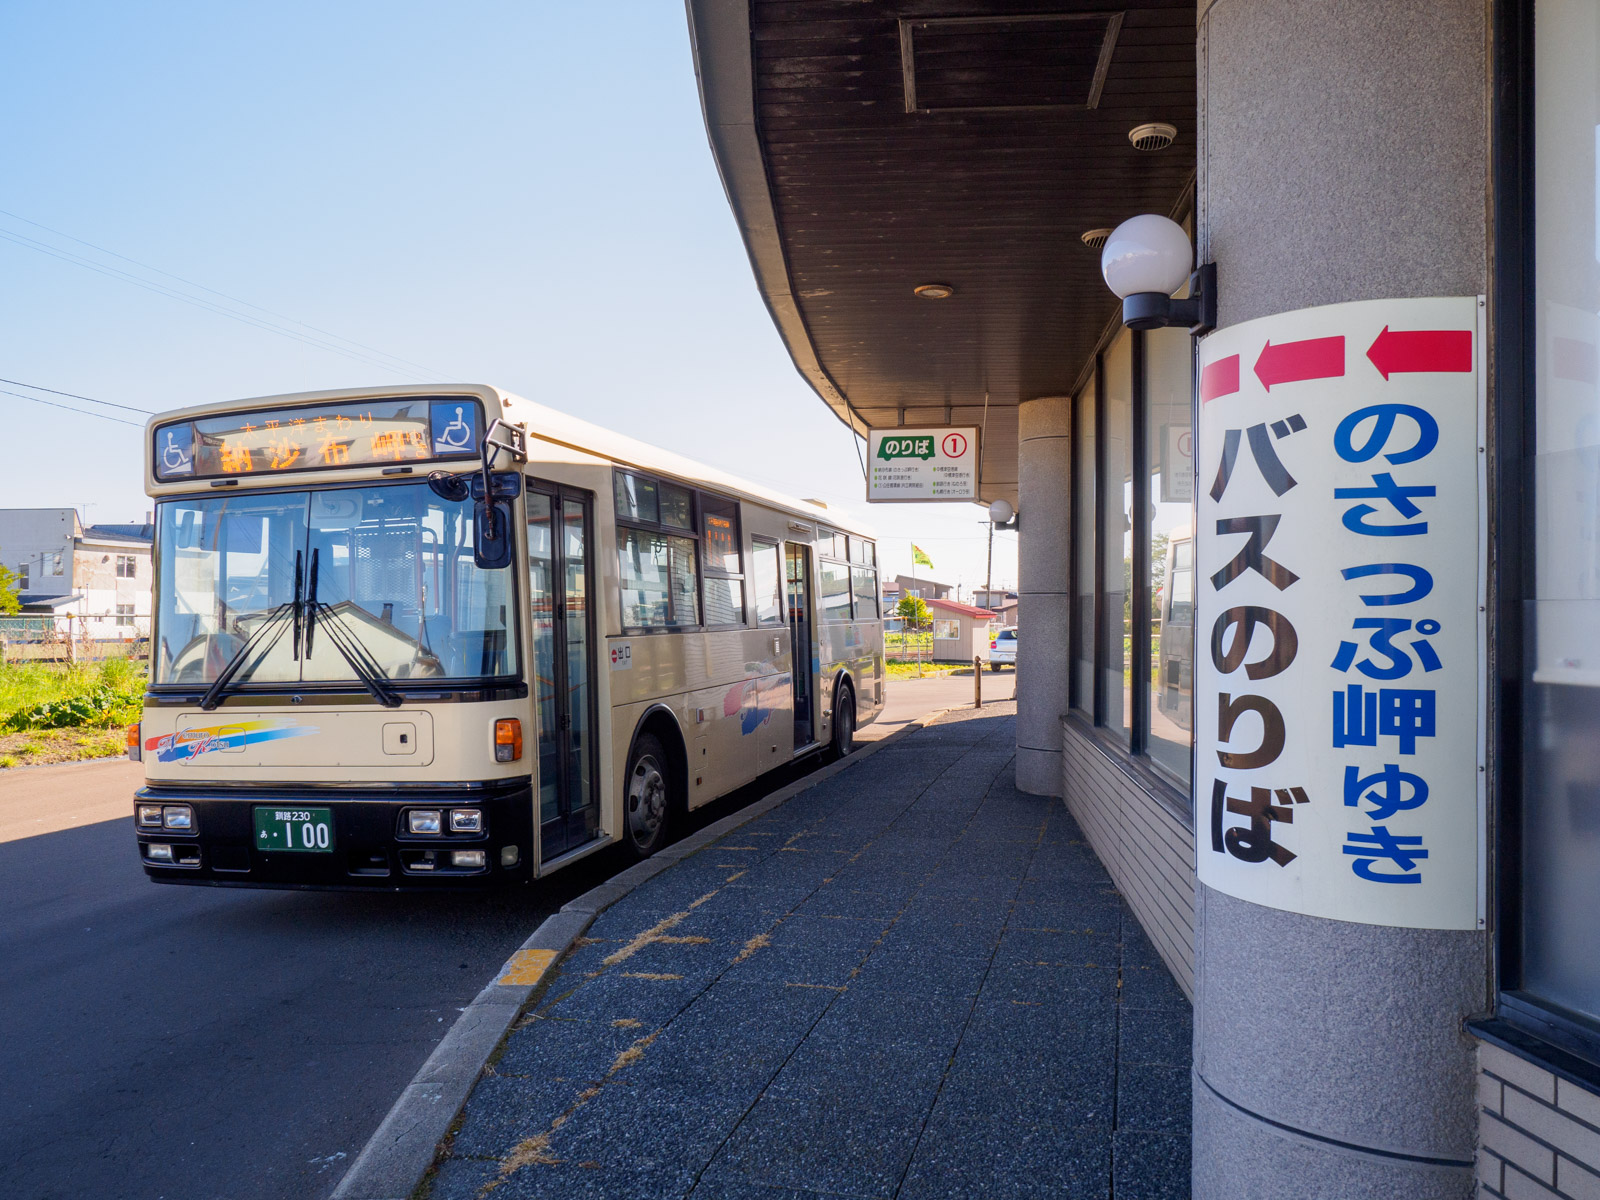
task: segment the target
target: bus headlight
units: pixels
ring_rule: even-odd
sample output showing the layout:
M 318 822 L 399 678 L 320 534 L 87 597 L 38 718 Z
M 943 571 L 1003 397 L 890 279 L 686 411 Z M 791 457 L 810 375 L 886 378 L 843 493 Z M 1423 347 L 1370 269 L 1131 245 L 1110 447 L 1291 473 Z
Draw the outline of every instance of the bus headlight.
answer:
M 138 804 L 135 823 L 141 828 L 160 828 L 163 823 L 163 806 L 156 804 Z
M 501 763 L 518 761 L 522 758 L 523 750 L 522 730 L 520 720 L 514 718 L 498 719 L 494 727 L 495 761 Z
M 167 829 L 177 831 L 191 831 L 194 826 L 192 807 L 186 805 L 167 805 L 162 807 L 162 825 Z
M 449 816 L 449 823 L 451 832 L 465 832 L 476 833 L 482 831 L 482 817 L 481 810 L 475 809 L 451 809 Z
M 173 847 L 169 844 L 149 844 L 146 848 L 147 857 L 152 861 L 169 863 L 173 861 Z
M 414 809 L 409 811 L 407 816 L 409 832 L 413 834 L 439 834 L 441 830 L 441 810 L 432 810 Z
M 485 866 L 486 856 L 484 850 L 455 850 L 451 856 L 452 866 L 459 869 L 481 869 Z

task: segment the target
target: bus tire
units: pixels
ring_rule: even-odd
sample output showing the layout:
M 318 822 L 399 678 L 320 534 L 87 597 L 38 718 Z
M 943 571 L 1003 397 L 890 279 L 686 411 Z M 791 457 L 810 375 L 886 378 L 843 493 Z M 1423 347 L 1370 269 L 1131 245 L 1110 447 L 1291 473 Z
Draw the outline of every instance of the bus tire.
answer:
M 636 738 L 629 756 L 625 781 L 623 845 L 629 857 L 636 860 L 648 858 L 665 844 L 673 805 L 670 759 L 658 738 L 645 732 Z
M 856 713 L 851 684 L 842 680 L 838 686 L 834 707 L 831 748 L 834 759 L 842 758 L 853 752 L 856 724 Z

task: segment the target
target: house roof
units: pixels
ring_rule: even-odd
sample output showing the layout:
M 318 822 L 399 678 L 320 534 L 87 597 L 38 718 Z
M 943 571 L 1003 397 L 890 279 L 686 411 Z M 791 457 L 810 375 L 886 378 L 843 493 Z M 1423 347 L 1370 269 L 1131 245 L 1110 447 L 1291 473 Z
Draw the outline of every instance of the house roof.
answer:
M 83 530 L 80 539 L 85 541 L 125 543 L 136 544 L 148 546 L 152 543 L 154 527 L 148 524 L 98 524 L 89 526 Z
M 953 601 L 932 598 L 928 598 L 923 601 L 929 608 L 952 612 L 965 616 L 989 618 L 999 614 L 988 609 Z

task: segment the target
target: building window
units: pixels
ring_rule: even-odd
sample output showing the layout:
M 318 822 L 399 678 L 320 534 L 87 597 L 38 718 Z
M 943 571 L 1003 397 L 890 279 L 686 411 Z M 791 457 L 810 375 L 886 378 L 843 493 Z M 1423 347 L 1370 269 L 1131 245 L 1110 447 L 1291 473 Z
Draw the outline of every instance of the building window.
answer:
M 1501 660 L 1515 662 L 1520 642 L 1521 729 L 1508 722 L 1499 732 L 1506 762 L 1520 764 L 1520 779 L 1510 770 L 1499 781 L 1505 806 L 1502 891 L 1508 906 L 1500 921 L 1500 1014 L 1600 1064 L 1600 956 L 1595 955 L 1591 915 L 1600 903 L 1600 619 L 1600 319 L 1600 226 L 1596 174 L 1600 148 L 1600 12 L 1595 5 L 1537 1 L 1533 6 L 1532 128 L 1500 129 L 1499 153 L 1518 165 L 1518 140 L 1532 133 L 1533 179 L 1519 172 L 1523 221 L 1496 231 L 1509 242 L 1532 233 L 1534 279 L 1524 283 L 1508 268 L 1499 280 L 1499 349 L 1502 424 L 1498 426 L 1495 501 L 1502 506 L 1497 557 L 1501 563 L 1498 637 Z M 1529 376 L 1514 364 L 1512 346 L 1532 362 L 1533 397 L 1521 395 Z M 1518 531 L 1532 570 L 1519 570 L 1512 553 Z M 1504 261 L 1522 261 L 1514 248 Z
M 51 557 L 51 576 L 61 576 L 63 573 L 63 554 L 60 552 L 55 552 Z
M 960 640 L 960 621 L 951 619 L 938 619 L 933 622 L 933 636 L 935 640 Z
M 17 573 L 17 584 L 19 591 L 23 591 L 27 590 L 29 586 L 30 564 L 26 562 L 18 564 Z
M 1102 637 L 1100 668 L 1103 679 L 1103 706 L 1100 723 L 1126 746 L 1131 745 L 1133 668 L 1131 659 L 1133 591 L 1131 587 L 1134 543 L 1133 496 L 1133 333 L 1124 329 L 1104 356 L 1100 472 L 1104 492 L 1100 533 L 1102 583 L 1100 622 Z
M 1094 702 L 1095 552 L 1096 540 L 1094 532 L 1097 458 L 1095 432 L 1097 408 L 1098 370 L 1087 389 L 1075 399 L 1073 415 L 1072 554 L 1071 573 L 1073 605 L 1071 620 L 1071 707 L 1093 718 Z
M 120 627 L 131 627 L 135 624 L 134 617 L 135 606 L 131 604 L 116 604 L 115 609 L 115 626 Z
M 1149 668 L 1139 678 L 1149 686 L 1149 734 L 1146 749 L 1152 763 L 1185 791 L 1191 782 L 1192 711 L 1194 657 L 1193 476 L 1191 406 L 1193 341 L 1185 329 L 1163 329 L 1145 334 L 1145 474 L 1148 479 L 1147 559 L 1149 610 Z
M 1098 727 L 1102 739 L 1148 769 L 1152 791 L 1191 820 L 1194 601 L 1192 422 L 1192 345 L 1186 329 L 1141 333 L 1122 329 L 1096 359 L 1092 380 L 1074 400 L 1072 415 L 1069 701 L 1072 710 Z
M 118 555 L 116 559 L 116 577 L 121 578 L 137 578 L 136 564 L 138 559 L 134 556 L 124 556 Z

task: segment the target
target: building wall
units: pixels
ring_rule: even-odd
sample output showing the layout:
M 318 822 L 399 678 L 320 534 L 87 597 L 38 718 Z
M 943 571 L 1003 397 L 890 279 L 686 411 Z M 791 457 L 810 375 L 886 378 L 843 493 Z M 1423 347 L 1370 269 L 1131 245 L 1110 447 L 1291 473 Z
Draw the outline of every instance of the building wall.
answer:
M 1187 822 L 1148 790 L 1114 758 L 1101 751 L 1082 724 L 1070 718 L 1062 722 L 1062 786 L 1066 805 L 1176 980 L 1192 1001 L 1194 993 L 1194 834 Z
M 153 579 L 150 547 L 133 544 L 79 544 L 74 553 L 73 574 L 75 589 L 84 597 L 74 610 L 75 614 L 86 619 L 88 637 L 111 639 L 143 636 L 149 634 Z M 135 561 L 135 577 L 118 577 L 116 570 L 118 557 L 132 557 Z M 118 625 L 116 618 L 118 606 L 130 606 L 135 620 L 132 625 Z
M 67 595 L 74 590 L 72 576 L 73 543 L 77 532 L 75 511 L 70 508 L 42 509 L 0 509 L 0 563 L 19 572 L 23 564 L 29 564 L 28 584 L 23 590 Z M 49 574 L 54 554 L 62 555 L 62 574 Z
M 1477 1094 L 1480 1112 L 1477 1172 L 1481 1195 L 1514 1200 L 1521 1197 L 1565 1197 L 1571 1200 L 1596 1200 L 1600 1193 L 1600 1097 L 1497 1046 L 1481 1042 L 1478 1053 Z

